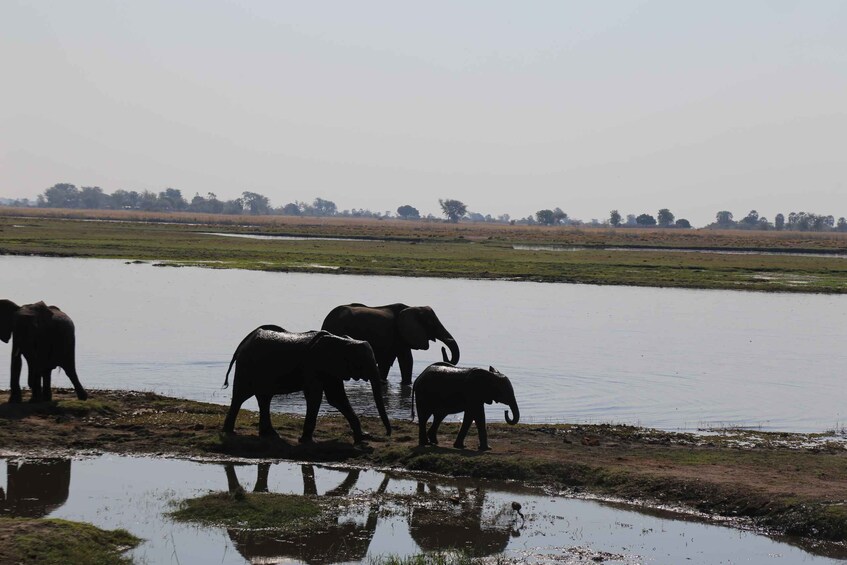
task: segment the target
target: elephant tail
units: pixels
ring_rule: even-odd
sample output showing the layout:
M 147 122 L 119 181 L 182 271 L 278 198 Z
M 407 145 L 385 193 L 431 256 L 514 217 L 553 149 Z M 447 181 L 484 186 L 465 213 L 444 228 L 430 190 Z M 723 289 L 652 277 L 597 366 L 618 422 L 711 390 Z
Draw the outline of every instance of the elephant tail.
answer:
M 271 324 L 267 324 L 259 327 L 252 331 L 240 342 L 233 355 L 226 374 L 225 381 L 222 387 L 225 389 L 229 387 L 228 378 L 234 364 L 244 348 L 252 339 L 259 330 L 267 330 L 279 332 L 285 332 L 286 330 L 279 326 Z

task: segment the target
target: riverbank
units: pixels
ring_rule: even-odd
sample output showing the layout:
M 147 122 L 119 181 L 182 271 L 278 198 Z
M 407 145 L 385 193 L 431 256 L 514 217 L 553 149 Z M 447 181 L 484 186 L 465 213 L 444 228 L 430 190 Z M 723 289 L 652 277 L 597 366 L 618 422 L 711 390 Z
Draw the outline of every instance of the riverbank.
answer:
M 708 230 L 579 228 L 378 220 L 262 217 L 224 217 L 169 214 L 162 217 L 118 212 L 99 214 L 82 211 L 26 211 L 0 208 L 0 254 L 124 259 L 174 267 L 193 266 L 287 272 L 315 272 L 344 274 L 486 279 L 640 286 L 797 292 L 847 293 L 847 234 L 837 233 L 720 231 Z
M 148 393 L 93 390 L 89 402 L 76 401 L 66 390 L 56 392 L 57 403 L 0 405 L 0 445 L 4 456 L 67 456 L 106 452 L 224 460 L 236 458 L 289 459 L 304 461 L 346 461 L 360 465 L 401 468 L 457 476 L 515 480 L 543 485 L 557 491 L 613 497 L 656 506 L 678 506 L 778 533 L 828 541 L 847 541 L 847 455 L 843 442 L 820 435 L 777 434 L 739 431 L 704 436 L 611 425 L 520 425 L 489 424 L 490 452 L 460 451 L 445 447 L 418 448 L 416 423 L 395 419 L 392 437 L 384 438 L 378 420 L 364 418 L 364 427 L 375 437 L 364 445 L 354 447 L 346 421 L 336 415 L 319 418 L 315 444 L 304 446 L 297 443 L 303 421 L 300 417 L 276 414 L 272 420 L 281 437 L 278 441 L 257 438 L 257 413 L 242 411 L 233 438 L 219 433 L 226 410 L 225 406 L 187 401 Z M 450 446 L 458 424 L 442 424 L 442 445 Z M 475 447 L 476 438 L 472 430 L 467 443 Z

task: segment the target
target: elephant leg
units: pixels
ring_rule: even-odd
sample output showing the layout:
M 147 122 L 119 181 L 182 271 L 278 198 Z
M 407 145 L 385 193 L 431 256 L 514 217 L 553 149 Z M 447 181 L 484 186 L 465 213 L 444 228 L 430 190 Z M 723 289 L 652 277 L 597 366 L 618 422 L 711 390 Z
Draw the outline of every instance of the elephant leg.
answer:
M 314 467 L 311 465 L 301 465 L 301 472 L 303 480 L 304 488 L 303 494 L 308 496 L 309 495 L 317 496 L 317 488 L 315 478 Z
M 428 420 L 432 413 L 418 405 L 418 416 L 419 438 L 419 446 L 425 446 L 430 443 L 428 440 L 426 426 Z
M 487 432 L 484 408 L 481 405 L 474 418 L 477 427 L 479 439 L 479 445 L 478 450 L 483 451 L 490 450 L 487 439 Z
M 277 433 L 272 426 L 270 414 L 270 404 L 273 394 L 263 393 L 256 396 L 260 414 L 259 421 L 259 435 L 266 437 L 278 437 Z
M 362 431 L 361 424 L 359 419 L 353 410 L 350 404 L 341 380 L 334 379 L 325 383 L 324 391 L 328 403 L 339 411 L 347 420 L 353 432 L 354 438 L 354 443 L 360 443 L 367 437 Z
M 254 487 L 253 492 L 262 492 L 266 493 L 269 492 L 268 481 L 269 472 L 271 463 L 259 463 L 257 471 L 257 478 L 256 483 Z
M 233 385 L 233 393 L 230 407 L 224 422 L 223 432 L 229 434 L 235 434 L 234 427 L 237 416 L 244 401 L 246 401 L 253 393 L 249 394 L 240 389 L 237 382 Z
M 78 399 L 81 400 L 87 400 L 88 394 L 81 384 L 76 371 L 74 358 L 73 356 L 61 366 L 67 375 L 73 386 Z
M 235 470 L 235 466 L 231 463 L 226 463 L 224 467 L 227 479 L 228 492 L 233 493 L 243 490 L 238 480 Z
M 305 416 L 302 436 L 298 439 L 300 443 L 312 443 L 314 430 L 315 430 L 318 413 L 323 395 L 323 388 L 318 384 L 311 383 L 304 388 L 304 394 L 307 406 L 306 416 Z
M 395 357 L 391 355 L 379 355 L 377 358 L 377 362 L 380 374 L 380 376 L 383 381 L 387 381 L 389 372 L 391 367 L 394 363 Z
M 406 385 L 412 385 L 413 356 L 410 349 L 405 349 L 398 352 L 397 357 L 399 367 L 401 374 L 401 384 Z
M 460 430 L 454 443 L 454 447 L 458 449 L 464 449 L 464 440 L 469 430 L 470 426 L 474 419 L 473 415 L 466 410 L 463 417 L 463 421 Z
M 42 372 L 37 368 L 30 365 L 28 359 L 28 385 L 31 390 L 31 394 L 30 403 L 42 402 L 42 388 L 41 384 L 42 378 Z
M 429 431 L 428 437 L 430 444 L 434 445 L 438 445 L 437 435 L 439 427 L 442 422 L 448 413 L 445 412 L 434 412 L 433 423 Z
M 10 382 L 10 403 L 18 403 L 22 402 L 22 392 L 20 386 L 20 375 L 22 367 L 22 362 L 20 350 L 13 350 L 11 361 Z
M 52 374 L 52 370 L 45 370 L 42 375 L 42 400 L 46 402 L 52 401 L 51 378 Z

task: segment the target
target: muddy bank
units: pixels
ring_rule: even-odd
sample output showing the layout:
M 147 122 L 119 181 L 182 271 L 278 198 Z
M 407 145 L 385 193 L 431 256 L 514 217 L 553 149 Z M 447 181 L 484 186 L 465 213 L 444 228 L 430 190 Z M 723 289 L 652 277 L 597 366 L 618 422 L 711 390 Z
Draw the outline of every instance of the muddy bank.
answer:
M 257 438 L 258 414 L 242 411 L 237 423 L 238 436 L 228 437 L 219 433 L 226 407 L 164 397 L 150 393 L 93 390 L 88 402 L 75 401 L 69 391 L 61 390 L 54 395 L 59 401 L 47 404 L 0 405 L 0 451 L 7 455 L 49 455 L 106 452 L 228 459 L 233 457 L 294 459 L 305 461 L 354 461 L 358 464 L 399 467 L 448 475 L 517 480 L 547 485 L 552 489 L 576 491 L 666 505 L 680 505 L 717 516 L 744 519 L 751 524 L 780 533 L 834 541 L 847 541 L 847 452 L 843 443 L 816 436 L 738 432 L 707 437 L 622 426 L 598 425 L 517 425 L 489 424 L 490 452 L 460 451 L 444 447 L 418 448 L 416 424 L 395 419 L 392 438 L 383 437 L 378 420 L 364 419 L 363 426 L 375 436 L 367 444 L 354 447 L 347 423 L 340 417 L 319 418 L 314 445 L 298 445 L 302 418 L 276 414 L 273 423 L 282 438 L 274 441 Z M 440 435 L 447 446 L 457 431 L 458 424 L 443 424 Z M 473 431 L 466 444 L 476 447 Z

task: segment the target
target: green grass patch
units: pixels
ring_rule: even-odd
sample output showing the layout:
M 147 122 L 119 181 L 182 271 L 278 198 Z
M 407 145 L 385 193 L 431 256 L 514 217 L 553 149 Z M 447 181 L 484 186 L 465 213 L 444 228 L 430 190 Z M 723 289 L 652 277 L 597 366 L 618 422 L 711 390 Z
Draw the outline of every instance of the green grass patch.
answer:
M 107 565 L 132 563 L 130 559 L 123 554 L 140 543 L 139 539 L 122 529 L 107 531 L 88 524 L 55 519 L 22 519 L 0 518 L 0 562 L 5 563 L 49 565 L 65 565 L 69 563 L 83 563 L 93 565 Z
M 316 499 L 304 496 L 269 493 L 246 493 L 240 490 L 232 493 L 214 493 L 181 502 L 178 508 L 170 514 L 178 521 L 245 529 L 267 529 L 290 530 L 311 528 L 321 523 L 322 507 Z

